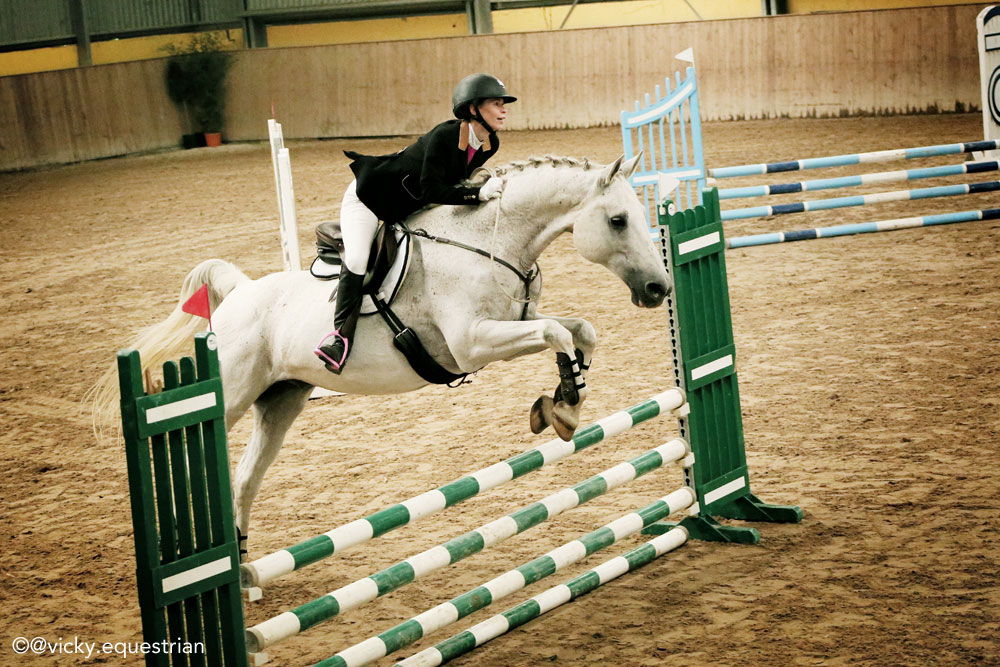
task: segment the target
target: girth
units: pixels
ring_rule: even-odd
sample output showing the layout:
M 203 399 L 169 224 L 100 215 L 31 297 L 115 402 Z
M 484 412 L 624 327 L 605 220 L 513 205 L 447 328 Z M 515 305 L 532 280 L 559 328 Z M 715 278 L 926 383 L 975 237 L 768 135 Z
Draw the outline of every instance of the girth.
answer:
M 365 290 L 394 335 L 394 345 L 405 357 L 413 370 L 424 380 L 433 384 L 451 384 L 464 380 L 468 373 L 456 374 L 445 369 L 427 352 L 415 332 L 404 324 L 395 314 L 389 305 L 378 293 L 379 282 L 373 281 Z M 530 286 L 540 274 L 537 264 L 526 275 L 508 262 L 481 249 L 443 237 L 434 236 L 422 229 L 410 230 L 401 223 L 397 223 L 396 227 L 405 233 L 432 241 L 461 248 L 479 254 L 509 269 L 523 282 L 525 290 L 524 306 L 520 317 L 522 321 L 526 318 L 531 301 L 530 296 Z

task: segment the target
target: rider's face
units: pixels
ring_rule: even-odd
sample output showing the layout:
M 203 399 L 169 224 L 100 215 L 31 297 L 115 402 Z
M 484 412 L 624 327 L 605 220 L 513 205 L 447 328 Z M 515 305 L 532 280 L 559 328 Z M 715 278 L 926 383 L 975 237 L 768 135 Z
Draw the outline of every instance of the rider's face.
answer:
M 485 100 L 479 105 L 478 110 L 481 117 L 495 130 L 503 129 L 507 113 L 504 100 L 500 98 L 491 98 Z

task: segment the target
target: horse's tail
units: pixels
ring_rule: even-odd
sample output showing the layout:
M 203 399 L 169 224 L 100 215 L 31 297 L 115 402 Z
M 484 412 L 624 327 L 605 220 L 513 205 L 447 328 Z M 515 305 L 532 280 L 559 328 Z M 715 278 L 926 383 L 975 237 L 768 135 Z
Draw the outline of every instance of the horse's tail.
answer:
M 186 277 L 181 289 L 177 305 L 168 317 L 161 322 L 138 330 L 128 348 L 138 350 L 141 358 L 143 371 L 159 369 L 165 361 L 176 358 L 188 352 L 194 335 L 205 327 L 203 318 L 183 312 L 182 306 L 203 284 L 207 285 L 211 312 L 215 311 L 224 298 L 240 284 L 250 280 L 241 270 L 231 263 L 218 259 L 210 259 L 199 264 Z M 99 439 L 107 432 L 117 433 L 118 427 L 119 386 L 116 362 L 106 370 L 98 381 L 87 393 L 84 399 L 91 404 L 94 430 Z

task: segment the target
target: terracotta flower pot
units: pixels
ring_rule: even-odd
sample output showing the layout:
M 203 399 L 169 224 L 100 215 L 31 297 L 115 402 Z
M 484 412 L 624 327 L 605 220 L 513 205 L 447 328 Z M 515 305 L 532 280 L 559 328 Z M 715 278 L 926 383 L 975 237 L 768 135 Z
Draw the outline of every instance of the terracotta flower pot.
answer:
M 221 133 L 215 132 L 217 133 L 205 133 L 205 138 L 206 146 L 211 147 L 221 146 Z

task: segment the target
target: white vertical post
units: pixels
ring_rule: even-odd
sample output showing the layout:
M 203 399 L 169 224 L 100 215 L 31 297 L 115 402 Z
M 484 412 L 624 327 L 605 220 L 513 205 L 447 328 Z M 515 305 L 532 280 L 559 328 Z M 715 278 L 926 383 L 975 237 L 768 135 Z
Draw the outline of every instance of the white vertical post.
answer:
M 297 232 L 297 221 L 289 151 L 284 146 L 281 124 L 272 119 L 268 119 L 268 127 L 279 214 L 279 227 L 284 270 L 301 270 L 301 264 Z M 342 394 L 316 386 L 310 398 L 316 398 Z M 266 654 L 258 654 L 264 657 L 266 662 Z
M 281 235 L 281 240 L 285 271 L 301 271 L 294 193 L 289 152 L 288 148 L 281 148 L 278 153 L 278 183 Z
M 988 6 L 980 12 L 977 18 L 978 46 L 979 52 L 984 140 L 993 140 L 1000 139 L 1000 6 Z M 1000 151 L 987 151 L 973 154 L 976 159 L 996 159 L 1000 155 Z
M 272 165 L 275 182 L 279 213 L 279 216 L 283 214 L 282 210 L 281 201 L 282 196 L 278 171 L 278 152 L 284 147 L 281 124 L 272 119 L 268 119 L 268 124 L 269 138 L 271 149 Z
M 279 229 L 281 242 L 284 270 L 300 270 L 301 266 L 297 233 L 297 222 L 295 208 L 294 193 L 288 149 L 284 148 L 281 124 L 272 119 L 268 119 L 268 127 L 279 214 Z

